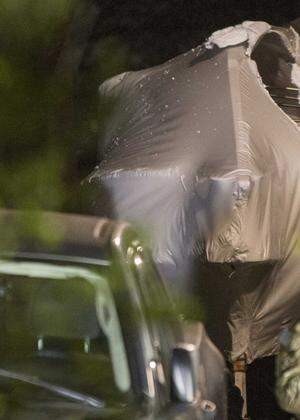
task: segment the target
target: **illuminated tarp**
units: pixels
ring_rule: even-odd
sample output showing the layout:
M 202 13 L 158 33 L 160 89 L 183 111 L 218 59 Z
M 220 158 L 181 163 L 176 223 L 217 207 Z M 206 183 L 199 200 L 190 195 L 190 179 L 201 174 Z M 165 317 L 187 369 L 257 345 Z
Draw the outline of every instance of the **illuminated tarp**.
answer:
M 296 245 L 299 232 L 300 208 L 300 132 L 297 124 L 298 86 L 300 79 L 298 71 L 299 35 L 292 29 L 273 28 L 263 22 L 244 22 L 243 24 L 214 33 L 206 43 L 157 67 L 135 72 L 128 72 L 107 81 L 100 88 L 102 106 L 113 103 L 114 110 L 107 126 L 105 142 L 105 158 L 91 176 L 89 181 L 103 184 L 109 190 L 116 217 L 136 222 L 147 230 L 151 238 L 154 258 L 164 275 L 179 288 L 195 287 L 207 306 L 207 328 L 219 346 L 227 349 L 234 360 L 245 353 L 248 363 L 256 358 L 272 354 L 278 350 L 278 335 L 281 329 L 300 317 L 300 265 Z M 290 92 L 295 108 L 280 106 L 280 95 L 288 96 L 285 92 Z

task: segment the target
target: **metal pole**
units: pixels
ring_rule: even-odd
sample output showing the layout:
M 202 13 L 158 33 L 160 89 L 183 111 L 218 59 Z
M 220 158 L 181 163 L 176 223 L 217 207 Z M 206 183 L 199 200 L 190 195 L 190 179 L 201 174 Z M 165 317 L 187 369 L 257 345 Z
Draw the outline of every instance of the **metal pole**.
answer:
M 235 383 L 236 387 L 238 387 L 241 393 L 243 400 L 242 419 L 245 420 L 249 419 L 248 418 L 247 409 L 247 399 L 246 378 L 246 362 L 245 357 L 243 357 L 233 363 L 234 375 Z

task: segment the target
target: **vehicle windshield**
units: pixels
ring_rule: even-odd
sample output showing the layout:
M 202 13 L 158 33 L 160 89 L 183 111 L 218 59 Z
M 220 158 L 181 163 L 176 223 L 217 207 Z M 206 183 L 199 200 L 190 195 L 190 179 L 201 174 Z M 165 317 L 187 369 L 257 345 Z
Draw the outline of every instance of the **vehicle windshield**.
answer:
M 130 390 L 130 379 L 123 339 L 113 296 L 105 276 L 97 269 L 80 266 L 23 261 L 12 261 L 0 260 L 0 321 L 1 329 L 0 352 L 0 393 L 9 391 L 18 396 L 25 394 L 28 399 L 28 387 L 42 388 L 73 400 L 93 405 L 109 404 Z M 16 385 L 8 386 L 12 381 Z

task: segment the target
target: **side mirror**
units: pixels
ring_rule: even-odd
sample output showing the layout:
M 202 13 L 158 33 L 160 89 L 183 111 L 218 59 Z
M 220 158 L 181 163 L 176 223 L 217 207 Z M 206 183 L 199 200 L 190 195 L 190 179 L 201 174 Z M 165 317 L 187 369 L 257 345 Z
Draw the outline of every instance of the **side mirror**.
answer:
M 199 356 L 197 350 L 193 344 L 180 343 L 173 351 L 171 363 L 171 373 L 172 377 L 171 386 L 171 394 L 173 399 L 179 402 L 193 403 L 198 399 L 197 378 L 197 372 L 199 360 Z
M 203 325 L 200 322 L 184 323 L 182 341 L 178 342 L 172 352 L 171 367 L 171 400 L 181 403 L 193 404 L 199 411 L 204 414 L 203 419 L 215 419 L 218 411 L 218 419 L 223 412 L 226 419 L 226 397 L 225 374 L 225 364 L 221 355 L 206 335 Z

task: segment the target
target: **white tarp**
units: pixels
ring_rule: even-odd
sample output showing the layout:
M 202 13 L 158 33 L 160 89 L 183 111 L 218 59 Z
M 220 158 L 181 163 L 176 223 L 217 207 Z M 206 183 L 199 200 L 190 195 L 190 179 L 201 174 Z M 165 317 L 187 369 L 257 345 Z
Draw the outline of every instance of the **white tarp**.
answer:
M 281 329 L 300 317 L 300 266 L 296 243 L 299 234 L 300 206 L 300 131 L 295 119 L 271 97 L 264 84 L 272 83 L 275 89 L 288 87 L 298 94 L 295 76 L 298 70 L 299 37 L 293 29 L 273 28 L 263 22 L 245 22 L 241 25 L 216 32 L 204 44 L 159 66 L 136 72 L 129 72 L 105 82 L 100 89 L 102 107 L 108 102 L 114 102 L 114 110 L 107 126 L 105 142 L 105 158 L 90 177 L 91 182 L 103 184 L 109 190 L 116 217 L 132 221 L 146 228 L 150 234 L 154 258 L 166 277 L 178 287 L 196 288 L 207 308 L 207 328 L 215 342 L 235 359 L 245 354 L 248 361 L 272 354 L 278 350 L 278 335 Z

